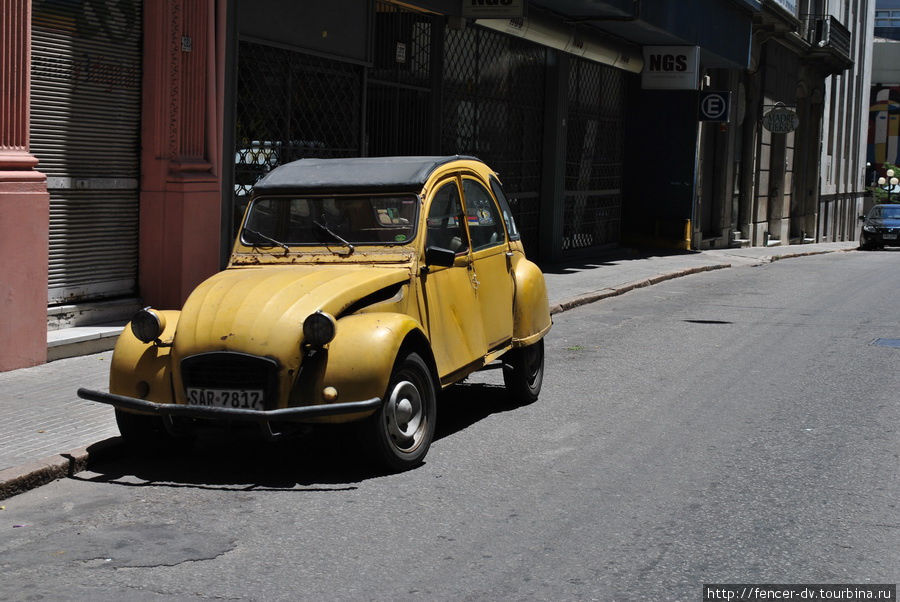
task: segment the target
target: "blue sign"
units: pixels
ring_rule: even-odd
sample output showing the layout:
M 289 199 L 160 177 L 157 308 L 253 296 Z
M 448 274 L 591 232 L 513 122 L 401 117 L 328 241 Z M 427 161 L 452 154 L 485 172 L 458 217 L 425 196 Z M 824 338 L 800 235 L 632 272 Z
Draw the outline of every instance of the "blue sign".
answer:
M 700 93 L 699 98 L 699 120 L 709 122 L 720 122 L 727 123 L 730 119 L 731 91 L 705 91 Z

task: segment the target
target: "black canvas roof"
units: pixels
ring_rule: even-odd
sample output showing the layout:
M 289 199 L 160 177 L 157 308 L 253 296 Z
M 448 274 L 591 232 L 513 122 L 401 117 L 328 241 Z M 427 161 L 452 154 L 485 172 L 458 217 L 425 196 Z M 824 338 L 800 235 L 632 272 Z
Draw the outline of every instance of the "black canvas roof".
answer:
M 451 156 L 417 156 L 317 159 L 302 159 L 277 167 L 255 184 L 254 193 L 339 192 L 404 191 L 418 191 L 436 168 L 449 162 L 460 159 L 479 160 L 473 157 L 455 155 Z

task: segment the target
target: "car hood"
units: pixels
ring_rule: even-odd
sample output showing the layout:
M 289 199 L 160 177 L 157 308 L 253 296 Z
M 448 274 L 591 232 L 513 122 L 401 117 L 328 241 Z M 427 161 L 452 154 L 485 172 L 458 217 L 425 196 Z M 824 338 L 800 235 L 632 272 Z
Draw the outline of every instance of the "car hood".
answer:
M 895 228 L 900 227 L 900 219 L 894 218 L 871 218 L 866 221 L 866 225 L 878 227 Z
M 410 280 L 409 268 L 329 265 L 325 266 L 277 266 L 232 268 L 216 274 L 197 287 L 187 300 L 181 313 L 173 345 L 173 354 L 177 360 L 198 353 L 214 351 L 232 351 L 273 358 L 283 365 L 295 363 L 299 365 L 300 345 L 302 341 L 302 325 L 307 316 L 320 309 L 337 317 L 353 303 L 366 296 L 387 287 Z

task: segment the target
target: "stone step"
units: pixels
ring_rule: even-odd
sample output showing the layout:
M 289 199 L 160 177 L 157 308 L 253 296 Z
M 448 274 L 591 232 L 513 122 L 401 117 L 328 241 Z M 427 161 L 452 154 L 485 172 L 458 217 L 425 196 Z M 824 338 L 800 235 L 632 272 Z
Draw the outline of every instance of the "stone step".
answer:
M 122 321 L 86 326 L 76 326 L 54 330 L 49 330 L 47 334 L 47 362 L 65 358 L 81 356 L 109 350 L 114 348 L 118 335 L 122 332 L 127 321 Z

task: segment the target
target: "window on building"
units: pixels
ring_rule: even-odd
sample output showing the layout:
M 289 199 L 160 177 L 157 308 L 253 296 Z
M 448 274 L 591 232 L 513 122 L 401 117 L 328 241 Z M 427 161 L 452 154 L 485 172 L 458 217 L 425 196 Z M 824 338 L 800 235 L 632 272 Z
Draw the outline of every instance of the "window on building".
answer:
M 875 10 L 875 27 L 900 27 L 900 10 Z

